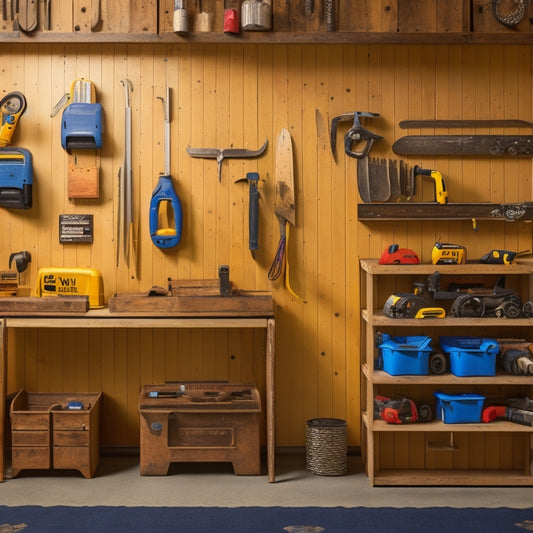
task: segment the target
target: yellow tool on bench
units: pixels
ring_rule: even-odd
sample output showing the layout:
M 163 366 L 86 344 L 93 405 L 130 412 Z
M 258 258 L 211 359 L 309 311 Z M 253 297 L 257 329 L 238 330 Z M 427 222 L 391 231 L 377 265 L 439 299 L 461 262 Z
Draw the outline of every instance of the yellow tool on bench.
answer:
M 95 269 L 83 268 L 45 267 L 39 269 L 37 282 L 35 292 L 36 297 L 79 296 L 87 295 L 89 298 L 89 308 L 100 308 L 104 307 L 104 302 L 103 279 L 101 273 Z

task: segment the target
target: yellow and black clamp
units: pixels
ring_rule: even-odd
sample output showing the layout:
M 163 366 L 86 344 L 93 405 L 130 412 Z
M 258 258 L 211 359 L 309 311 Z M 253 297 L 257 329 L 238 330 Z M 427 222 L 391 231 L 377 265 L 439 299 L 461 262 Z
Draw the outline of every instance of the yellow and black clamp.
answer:
M 489 252 L 481 257 L 480 260 L 482 263 L 491 264 L 500 264 L 509 265 L 514 263 L 518 257 L 532 254 L 531 253 L 531 250 L 526 250 L 517 252 L 506 250 L 494 249 Z
M 21 116 L 25 111 L 27 106 L 25 98 L 23 94 L 17 91 L 8 93 L 4 98 L 0 99 L 0 110 L 2 117 L 2 122 L 0 132 L 0 147 L 4 147 L 10 144 L 18 122 Z

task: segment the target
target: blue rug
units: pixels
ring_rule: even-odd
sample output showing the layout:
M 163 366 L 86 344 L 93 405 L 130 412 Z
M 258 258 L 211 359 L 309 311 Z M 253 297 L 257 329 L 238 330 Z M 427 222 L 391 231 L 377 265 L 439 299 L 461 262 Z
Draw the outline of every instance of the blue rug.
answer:
M 505 533 L 533 531 L 533 508 L 527 509 L 499 508 L 495 509 L 409 508 L 329 508 L 307 507 L 302 508 L 258 507 L 224 508 L 194 507 L 190 508 L 168 507 L 68 507 L 64 506 L 50 507 L 28 506 L 12 507 L 0 506 L 0 533 L 168 533 L 212 533 L 369 533 Z

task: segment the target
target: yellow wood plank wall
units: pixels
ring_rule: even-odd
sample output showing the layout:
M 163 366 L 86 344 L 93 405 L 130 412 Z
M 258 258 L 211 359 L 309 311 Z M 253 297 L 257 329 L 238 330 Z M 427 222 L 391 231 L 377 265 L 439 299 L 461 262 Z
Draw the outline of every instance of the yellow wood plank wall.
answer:
M 356 161 L 342 154 L 342 137 L 348 124 L 339 127 L 339 158 L 335 164 L 329 145 L 329 126 L 333 116 L 357 110 L 382 114 L 365 125 L 385 138 L 374 147 L 372 155 L 394 158 L 392 142 L 403 133 L 397 122 L 409 118 L 519 118 L 532 121 L 532 48 L 528 46 L 252 45 L 3 44 L 0 92 L 23 91 L 29 101 L 12 144 L 30 149 L 34 157 L 34 207 L 28 212 L 0 210 L 0 268 L 6 269 L 10 252 L 30 250 L 33 260 L 22 281 L 34 287 L 38 266 L 93 267 L 103 273 L 106 299 L 116 292 L 134 292 L 165 284 L 167 278 L 216 278 L 218 264 L 229 264 L 231 279 L 242 289 L 272 289 L 277 305 L 277 445 L 298 447 L 305 443 L 305 420 L 316 417 L 338 417 L 348 420 L 349 445 L 359 445 L 359 257 L 378 257 L 391 242 L 415 249 L 426 262 L 436 239 L 465 244 L 472 259 L 493 248 L 524 249 L 532 248 L 530 223 L 481 223 L 475 233 L 470 222 L 416 222 L 359 224 Z M 138 445 L 137 395 L 142 385 L 170 379 L 208 379 L 255 380 L 263 392 L 263 342 L 262 331 L 82 330 L 33 330 L 10 332 L 9 391 L 24 387 L 31 391 L 104 391 L 102 445 Z M 66 195 L 67 157 L 60 144 L 60 117 L 49 118 L 52 106 L 79 76 L 94 80 L 106 116 L 101 166 L 101 199 L 72 202 Z M 517 159 L 410 158 L 408 163 L 439 169 L 446 180 L 451 201 L 508 202 L 531 199 L 531 158 Z M 296 194 L 296 226 L 290 233 L 291 283 L 308 303 L 295 302 L 278 281 L 271 285 L 266 276 L 277 246 L 279 228 L 273 212 L 275 139 L 282 128 L 288 128 L 293 138 Z M 172 89 L 171 116 L 172 175 L 184 209 L 183 239 L 177 248 L 165 252 L 152 246 L 147 226 L 150 196 L 164 165 L 163 109 L 157 97 L 164 96 L 167 83 Z M 121 261 L 116 267 L 117 176 L 124 157 L 124 90 L 120 80 L 132 80 L 134 200 L 138 235 L 138 276 Z M 254 262 L 247 248 L 247 185 L 233 183 L 251 170 L 260 173 L 260 249 Z M 94 213 L 94 245 L 61 245 L 58 241 L 58 215 L 62 213 Z M 268 152 L 257 160 L 224 160 L 220 184 L 215 161 L 189 158 L 185 147 L 257 148 L 268 138 Z M 430 183 L 423 183 L 418 200 L 432 198 Z

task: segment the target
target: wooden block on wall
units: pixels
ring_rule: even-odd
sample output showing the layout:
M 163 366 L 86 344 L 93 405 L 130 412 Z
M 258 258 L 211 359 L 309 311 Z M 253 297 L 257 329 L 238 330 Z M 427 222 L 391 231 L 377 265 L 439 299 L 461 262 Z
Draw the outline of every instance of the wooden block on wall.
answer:
M 356 2 L 345 1 L 338 4 L 338 31 L 373 32 L 396 32 L 398 24 L 398 2 L 401 0 L 363 0 Z
M 129 31 L 132 33 L 157 33 L 158 22 L 157 17 L 158 12 L 157 5 L 157 0 L 131 0 L 130 5 L 130 20 Z
M 436 0 L 398 0 L 398 32 L 458 32 L 469 31 L 470 23 L 470 12 L 468 0 L 450 0 L 447 2 L 439 2 Z
M 99 198 L 99 179 L 100 155 L 98 150 L 73 150 L 68 156 L 68 199 L 94 199 Z

